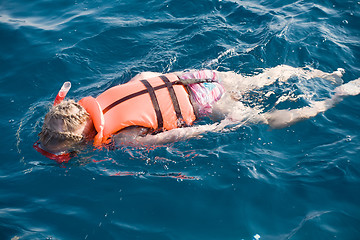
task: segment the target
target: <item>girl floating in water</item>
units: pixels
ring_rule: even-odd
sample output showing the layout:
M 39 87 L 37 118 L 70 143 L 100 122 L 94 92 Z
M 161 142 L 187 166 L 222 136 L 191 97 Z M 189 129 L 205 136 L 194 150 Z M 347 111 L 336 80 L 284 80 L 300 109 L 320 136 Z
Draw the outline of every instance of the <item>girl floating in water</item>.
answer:
M 238 126 L 246 122 L 267 124 L 273 128 L 283 128 L 302 120 L 307 119 L 327 110 L 342 100 L 343 96 L 360 94 L 360 78 L 335 88 L 334 94 L 326 100 L 310 102 L 309 106 L 290 110 L 273 110 L 265 112 L 258 108 L 245 106 L 241 101 L 241 96 L 247 92 L 272 84 L 276 81 L 285 82 L 293 76 L 301 76 L 308 79 L 321 78 L 340 83 L 343 72 L 341 69 L 329 74 L 318 70 L 297 68 L 286 66 L 279 66 L 267 70 L 255 76 L 247 77 L 231 72 L 221 72 L 209 70 L 179 72 L 164 74 L 150 72 L 140 73 L 127 83 L 113 87 L 96 97 L 86 97 L 78 101 L 57 99 L 50 111 L 46 114 L 39 141 L 34 145 L 36 149 L 48 157 L 60 161 L 69 160 L 70 152 L 91 141 L 97 146 L 112 142 L 116 144 L 159 144 L 189 138 L 208 131 L 218 131 L 229 125 Z M 217 122 L 216 124 L 193 126 L 194 121 L 203 117 L 208 117 Z M 178 131 L 185 128 L 187 131 Z

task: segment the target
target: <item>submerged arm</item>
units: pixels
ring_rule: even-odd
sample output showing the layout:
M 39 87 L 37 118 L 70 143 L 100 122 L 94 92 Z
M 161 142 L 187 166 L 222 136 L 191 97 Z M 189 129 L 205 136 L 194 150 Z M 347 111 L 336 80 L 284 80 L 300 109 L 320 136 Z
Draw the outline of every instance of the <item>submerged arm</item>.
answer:
M 139 142 L 139 139 L 147 135 L 150 131 L 148 128 L 137 126 L 131 126 L 133 127 L 129 127 L 122 130 L 118 133 L 112 137 L 113 143 L 114 141 L 115 145 L 124 145 L 135 144 Z

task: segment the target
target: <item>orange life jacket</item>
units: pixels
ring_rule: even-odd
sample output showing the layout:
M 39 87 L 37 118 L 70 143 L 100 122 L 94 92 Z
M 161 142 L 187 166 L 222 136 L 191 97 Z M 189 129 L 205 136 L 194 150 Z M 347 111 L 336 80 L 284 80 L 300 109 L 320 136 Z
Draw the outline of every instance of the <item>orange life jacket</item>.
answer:
M 97 134 L 94 140 L 94 144 L 98 145 L 107 141 L 110 136 L 129 126 L 141 126 L 157 131 L 171 130 L 186 125 L 191 125 L 195 119 L 194 110 L 189 98 L 189 95 L 186 89 L 179 81 L 178 77 L 171 73 L 148 79 L 131 81 L 127 83 L 110 88 L 96 98 L 90 97 L 86 97 L 80 100 L 79 104 L 83 106 L 90 115 L 95 127 Z

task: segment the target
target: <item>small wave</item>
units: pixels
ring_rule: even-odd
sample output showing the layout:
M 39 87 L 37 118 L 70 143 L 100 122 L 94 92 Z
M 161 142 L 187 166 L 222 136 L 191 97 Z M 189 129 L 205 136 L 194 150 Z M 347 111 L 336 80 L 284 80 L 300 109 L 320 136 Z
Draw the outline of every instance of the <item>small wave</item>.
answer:
M 10 25 L 16 29 L 22 27 L 30 27 L 49 31 L 56 30 L 60 30 L 70 22 L 74 20 L 83 16 L 87 16 L 92 14 L 95 12 L 92 10 L 88 10 L 86 11 L 74 12 L 70 12 L 60 18 L 55 18 L 51 19 L 44 17 L 37 17 L 33 16 L 29 17 L 13 17 L 9 15 L 3 14 L 0 15 L 0 22 Z

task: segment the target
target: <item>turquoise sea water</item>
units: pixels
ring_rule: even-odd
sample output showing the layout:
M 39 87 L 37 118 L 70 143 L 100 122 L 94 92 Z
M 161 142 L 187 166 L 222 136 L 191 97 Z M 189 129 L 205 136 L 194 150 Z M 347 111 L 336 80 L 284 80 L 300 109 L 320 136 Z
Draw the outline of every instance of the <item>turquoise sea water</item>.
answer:
M 205 68 L 236 72 L 251 75 L 282 64 L 298 67 L 310 66 L 329 73 L 339 68 L 345 68 L 344 83 L 360 77 L 360 2 L 337 0 L 322 1 L 284 0 L 216 0 L 179 1 L 100 0 L 92 1 L 70 0 L 46 1 L 5 0 L 0 2 L 0 104 L 1 108 L 0 125 L 2 133 L 0 171 L 0 239 L 235 239 L 359 239 L 360 231 L 360 96 L 349 97 L 335 107 L 314 118 L 284 129 L 272 130 L 261 124 L 248 125 L 225 132 L 209 132 L 198 138 L 147 148 L 122 147 L 118 149 L 88 151 L 63 166 L 42 156 L 32 148 L 42 124 L 43 118 L 63 81 L 72 81 L 73 87 L 68 96 L 77 100 L 88 95 L 95 96 L 110 87 L 127 81 L 138 73 L 144 71 L 166 72 Z M 307 88 L 314 89 L 320 94 L 322 85 L 315 80 L 306 83 Z

